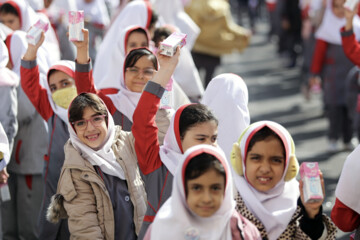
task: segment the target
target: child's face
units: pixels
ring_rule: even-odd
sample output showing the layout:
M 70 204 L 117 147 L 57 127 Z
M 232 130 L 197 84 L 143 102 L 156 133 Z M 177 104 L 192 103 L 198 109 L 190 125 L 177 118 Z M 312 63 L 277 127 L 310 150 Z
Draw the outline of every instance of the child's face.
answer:
M 142 56 L 142 57 L 138 59 L 138 60 L 133 67 L 129 67 L 126 69 L 125 76 L 125 84 L 127 88 L 131 91 L 141 93 L 146 83 L 152 78 L 155 73 L 156 68 L 155 70 L 153 63 L 150 59 L 149 56 Z
M 271 136 L 264 140 L 256 142 L 253 146 L 251 150 L 247 153 L 246 160 L 246 167 L 245 173 L 248 180 L 251 185 L 258 191 L 265 192 L 275 187 L 277 183 L 281 180 L 284 172 L 285 164 L 284 149 L 282 144 L 279 139 Z
M 189 148 L 196 145 L 202 144 L 206 144 L 214 146 L 218 145 L 217 144 L 216 139 L 217 141 L 217 130 L 218 126 L 214 120 L 213 120 L 205 122 L 199 123 L 194 126 L 189 128 L 185 133 L 184 137 L 181 141 L 183 152 L 184 152 Z
M 209 217 L 213 215 L 220 207 L 223 201 L 224 197 L 225 185 L 225 181 L 224 176 L 219 173 L 214 169 L 210 169 L 197 178 L 190 180 L 186 181 L 187 189 L 187 195 L 186 200 L 189 208 L 196 214 L 201 217 Z
M 52 73 L 49 78 L 49 86 L 51 93 L 53 93 L 58 90 L 61 89 L 74 86 L 74 79 L 65 73 L 61 71 L 56 71 Z
M 87 122 L 83 124 L 87 125 L 84 129 L 84 127 L 79 128 L 75 122 L 74 126 L 75 130 L 78 137 L 84 144 L 93 149 L 98 149 L 103 143 L 107 134 L 107 127 L 104 117 L 103 120 L 99 119 L 100 118 L 94 119 L 93 117 L 99 114 L 94 111 L 91 107 L 86 107 L 84 110 L 82 119 Z M 89 120 L 93 118 L 93 122 Z
M 19 30 L 21 29 L 20 18 L 14 14 L 8 13 L 9 14 L 4 13 L 0 15 L 0 22 L 1 22 L 5 25 L 11 29 L 15 31 L 15 30 Z
M 128 37 L 126 45 L 126 53 L 128 53 L 133 49 L 143 47 L 148 47 L 148 42 L 147 37 L 144 33 L 136 32 L 132 32 Z

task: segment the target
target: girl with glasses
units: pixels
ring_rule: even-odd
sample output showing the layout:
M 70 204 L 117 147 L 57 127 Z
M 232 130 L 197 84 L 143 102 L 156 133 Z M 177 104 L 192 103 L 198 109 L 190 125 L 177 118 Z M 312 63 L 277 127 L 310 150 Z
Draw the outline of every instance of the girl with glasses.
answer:
M 140 229 L 146 208 L 146 195 L 137 164 L 136 154 L 133 148 L 131 133 L 122 131 L 120 127 L 115 125 L 112 117 L 103 101 L 96 94 L 88 93 L 82 93 L 75 98 L 71 104 L 68 113 L 68 127 L 70 134 L 70 140 L 64 145 L 65 159 L 61 172 L 56 194 L 53 199 L 48 212 L 48 220 L 55 222 L 62 218 L 68 218 L 68 222 L 70 233 L 72 239 L 118 239 L 135 240 Z

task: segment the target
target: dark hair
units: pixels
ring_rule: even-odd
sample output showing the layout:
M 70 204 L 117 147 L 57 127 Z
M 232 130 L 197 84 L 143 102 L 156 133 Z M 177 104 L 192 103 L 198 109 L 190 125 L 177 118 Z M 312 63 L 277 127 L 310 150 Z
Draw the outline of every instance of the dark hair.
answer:
M 107 109 L 105 105 L 101 99 L 95 94 L 89 93 L 82 93 L 75 97 L 71 104 L 69 108 L 69 121 L 70 123 L 83 119 L 83 113 L 85 108 L 89 107 L 93 109 L 94 111 L 100 115 L 105 115 L 106 117 L 106 124 L 108 121 L 108 114 Z
M 146 48 L 138 48 L 131 50 L 126 57 L 124 65 L 124 69 L 128 68 L 129 67 L 133 67 L 140 58 L 144 56 L 148 56 L 148 58 L 152 61 L 153 65 L 156 70 L 158 69 L 158 64 L 156 56 L 149 50 Z
M 152 13 L 148 29 L 150 29 L 155 26 L 155 25 L 159 18 L 159 16 L 154 9 L 152 9 Z
M 8 3 L 5 3 L 1 5 L 0 10 L 0 14 L 12 14 L 17 16 L 18 18 L 19 16 L 19 12 L 17 10 L 12 4 Z
M 264 127 L 254 134 L 250 141 L 248 145 L 247 152 L 251 151 L 252 147 L 254 146 L 256 142 L 265 140 L 266 139 L 270 137 L 273 137 L 279 140 L 283 148 L 283 154 L 285 157 L 285 147 L 283 142 L 279 135 L 273 131 L 273 130 L 266 126 Z
M 206 122 L 214 120 L 218 126 L 218 121 L 217 119 L 207 106 L 202 104 L 192 104 L 185 107 L 180 116 L 179 121 L 179 126 L 180 138 L 182 139 L 185 135 L 186 131 L 197 124 Z
M 171 28 L 170 30 L 168 27 L 161 27 L 156 29 L 155 30 L 154 35 L 152 39 L 154 42 L 156 47 L 158 47 L 160 42 L 164 37 L 165 39 L 172 34 Z
M 213 169 L 218 173 L 224 177 L 225 183 L 226 181 L 226 175 L 224 167 L 218 159 L 214 156 L 208 153 L 202 153 L 192 158 L 186 167 L 185 172 L 184 180 L 185 184 L 185 189 L 186 195 L 188 191 L 187 186 L 187 181 L 190 180 L 195 179 L 199 177 L 209 170 Z

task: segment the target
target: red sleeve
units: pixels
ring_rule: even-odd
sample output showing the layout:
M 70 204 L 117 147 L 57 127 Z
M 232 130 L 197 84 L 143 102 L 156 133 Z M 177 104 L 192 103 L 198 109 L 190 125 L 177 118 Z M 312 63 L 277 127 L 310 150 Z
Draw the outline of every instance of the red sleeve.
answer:
M 358 227 L 360 226 L 360 214 L 359 214 L 344 204 L 338 199 L 336 197 L 336 201 L 334 206 L 331 212 L 331 218 L 332 220 L 339 229 L 345 232 L 349 232 L 353 231 Z
M 311 73 L 315 74 L 319 74 L 321 72 L 323 65 L 325 61 L 327 46 L 329 45 L 325 41 L 318 39 L 317 41 L 316 39 L 316 44 L 314 50 L 311 66 Z
M 354 33 L 350 35 L 342 35 L 342 44 L 345 55 L 356 65 L 360 67 L 360 44 L 356 41 Z M 343 33 L 343 28 L 342 31 Z
M 39 71 L 38 66 L 30 69 L 21 66 L 20 70 L 21 78 L 21 85 L 23 90 L 38 112 L 42 117 L 46 121 L 54 114 L 48 98 L 48 94 L 46 89 L 41 86 L 39 82 Z
M 78 94 L 85 92 L 94 93 L 98 95 L 104 102 L 112 115 L 115 113 L 116 109 L 111 99 L 103 93 L 102 93 L 95 88 L 94 80 L 93 79 L 92 70 L 88 71 L 90 72 L 85 72 L 75 71 L 75 82 Z
M 133 115 L 133 119 L 132 132 L 135 139 L 135 150 L 137 155 L 139 167 L 143 174 L 146 175 L 154 171 L 163 165 L 162 164 L 159 153 L 160 145 L 158 139 L 158 129 L 156 125 L 155 120 L 156 114 L 160 104 L 160 98 L 146 91 L 144 91 L 141 96 Z

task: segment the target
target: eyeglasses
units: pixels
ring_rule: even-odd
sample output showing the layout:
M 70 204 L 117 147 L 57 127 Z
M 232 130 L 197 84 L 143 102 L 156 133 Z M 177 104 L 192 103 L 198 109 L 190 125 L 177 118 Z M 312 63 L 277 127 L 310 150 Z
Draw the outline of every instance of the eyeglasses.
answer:
M 103 123 L 106 116 L 107 115 L 96 115 L 87 120 L 84 119 L 73 122 L 72 123 L 77 130 L 83 130 L 87 127 L 89 120 L 93 126 L 96 127 L 100 126 Z
M 157 72 L 157 71 L 151 68 L 140 69 L 136 67 L 129 67 L 125 69 L 127 70 L 127 72 L 134 76 L 138 76 L 141 72 L 145 77 L 150 78 Z

